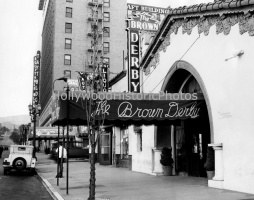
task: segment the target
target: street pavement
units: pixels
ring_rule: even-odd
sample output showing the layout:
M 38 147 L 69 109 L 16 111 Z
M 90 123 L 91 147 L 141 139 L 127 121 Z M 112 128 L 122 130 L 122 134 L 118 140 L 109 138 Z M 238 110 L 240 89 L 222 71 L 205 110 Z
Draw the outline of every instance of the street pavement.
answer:
M 41 182 L 37 175 L 34 175 L 30 173 L 25 171 L 23 172 L 18 172 L 12 169 L 8 175 L 4 175 L 3 172 L 3 168 L 4 167 L 0 166 L 0 200 L 51 200 L 53 199 Z M 4 158 L 8 157 L 9 153 L 9 151 L 4 151 L 2 157 L 1 159 L 0 157 L 0 163 L 2 166 L 3 160 Z
M 105 166 L 96 164 L 96 199 L 101 200 L 163 200 L 242 200 L 254 200 L 254 195 L 249 194 L 211 188 L 207 187 L 207 178 L 175 176 L 154 176 L 136 172 L 130 170 L 125 168 L 116 168 L 113 166 Z M 55 177 L 57 173 L 57 165 L 55 161 L 50 158 L 50 155 L 46 155 L 42 153 L 37 153 L 38 161 L 36 167 L 38 174 L 46 187 L 51 191 L 51 195 L 56 199 L 75 200 L 83 200 L 88 198 L 89 194 L 90 163 L 86 160 L 70 160 L 69 165 L 69 176 L 68 195 L 66 189 L 66 162 L 64 165 L 64 178 L 59 179 L 59 185 L 57 185 L 57 180 Z

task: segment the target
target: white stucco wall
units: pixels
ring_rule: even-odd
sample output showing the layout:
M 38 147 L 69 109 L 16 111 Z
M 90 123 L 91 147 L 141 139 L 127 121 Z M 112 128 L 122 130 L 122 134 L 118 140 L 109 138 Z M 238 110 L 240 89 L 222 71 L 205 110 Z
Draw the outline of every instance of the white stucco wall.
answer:
M 131 145 L 132 151 L 132 170 L 135 171 L 145 173 L 152 174 L 152 147 L 154 147 L 154 127 L 152 126 L 142 126 L 142 151 L 139 151 L 137 147 L 137 142 L 138 144 L 137 137 L 138 137 L 137 134 L 133 133 L 132 136 L 132 147 Z
M 133 125 L 132 125 L 128 127 L 129 137 L 129 155 L 132 155 L 132 170 L 134 171 L 151 174 L 152 172 L 152 152 L 151 148 L 154 147 L 154 127 L 152 126 L 144 126 L 142 127 L 143 131 L 142 136 L 142 151 L 138 151 L 137 140 L 137 134 L 133 132 L 135 131 L 133 129 Z M 117 92 L 128 91 L 128 81 L 127 76 L 126 76 L 112 86 L 112 92 Z M 116 144 L 116 154 L 120 154 L 120 128 L 115 127 L 114 132 L 115 130 Z
M 231 28 L 230 34 L 226 36 L 223 34 L 216 35 L 215 26 L 211 27 L 209 35 L 205 36 L 201 33 L 200 39 L 196 28 L 194 28 L 191 35 L 182 34 L 182 29 L 180 28 L 177 35 L 171 34 L 171 43 L 166 52 L 160 52 L 160 63 L 147 80 L 144 85 L 144 92 L 156 92 L 160 91 L 163 81 L 161 81 L 174 63 L 180 59 L 184 55 L 182 60 L 188 62 L 197 70 L 203 81 L 208 94 L 211 107 L 214 133 L 214 143 L 223 143 L 224 186 L 224 188 L 243 192 L 254 193 L 254 135 L 253 113 L 254 109 L 254 95 L 252 94 L 254 82 L 253 76 L 254 72 L 253 61 L 253 55 L 254 37 L 249 36 L 247 32 L 240 36 L 239 31 L 238 24 Z M 240 50 L 244 50 L 244 55 L 226 61 L 224 60 L 231 57 Z M 190 45 L 197 39 L 196 43 L 191 48 Z M 144 76 L 144 80 L 148 77 Z M 191 49 L 186 53 L 189 48 Z
M 127 93 L 128 89 L 128 82 L 127 75 L 111 87 L 111 91 L 114 92 L 121 92 L 126 91 Z
M 127 75 L 111 87 L 111 92 L 120 92 L 127 91 L 128 89 L 127 79 Z M 120 127 L 114 127 L 115 144 L 115 154 L 120 154 L 121 152 L 120 147 L 121 149 Z
M 120 146 L 121 142 L 120 135 L 120 128 L 118 127 L 114 127 L 113 131 L 114 129 L 115 144 L 115 154 L 120 154 Z

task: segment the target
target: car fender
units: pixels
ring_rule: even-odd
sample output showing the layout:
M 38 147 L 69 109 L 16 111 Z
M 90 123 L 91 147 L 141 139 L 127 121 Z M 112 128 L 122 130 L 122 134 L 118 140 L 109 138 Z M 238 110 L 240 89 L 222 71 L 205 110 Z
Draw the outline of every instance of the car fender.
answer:
M 36 160 L 36 158 L 32 158 L 31 163 L 31 168 L 35 168 Z
M 3 167 L 5 168 L 6 167 L 10 167 L 11 165 L 10 160 L 9 162 L 9 158 L 5 158 L 3 162 Z

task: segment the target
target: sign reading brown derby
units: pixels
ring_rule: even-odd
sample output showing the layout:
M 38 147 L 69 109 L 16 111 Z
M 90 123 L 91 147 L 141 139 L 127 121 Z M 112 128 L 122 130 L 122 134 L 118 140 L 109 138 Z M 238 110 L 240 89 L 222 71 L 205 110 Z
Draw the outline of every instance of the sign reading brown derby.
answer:
M 197 102 L 193 102 L 183 101 L 179 102 L 171 101 L 173 102 L 165 101 L 158 101 L 160 102 L 145 100 L 140 101 L 132 100 L 127 101 L 119 100 L 106 100 L 102 101 L 99 101 L 95 113 L 97 116 L 104 115 L 108 120 L 113 119 L 111 120 L 118 119 L 126 120 L 130 119 L 133 120 L 148 119 L 146 120 L 152 119 L 163 120 L 161 119 L 193 118 L 197 118 L 199 115 L 199 111 L 200 109 Z
M 97 106 L 95 111 L 92 113 L 92 118 L 94 114 L 97 120 L 104 118 L 104 125 L 115 124 L 147 124 L 145 125 L 154 124 L 160 124 L 164 123 L 166 124 L 174 120 L 194 119 L 200 116 L 201 107 L 205 104 L 203 99 L 191 100 L 148 100 L 144 99 L 140 100 L 112 99 L 107 99 L 101 100 L 97 99 Z M 86 103 L 87 99 L 78 99 L 74 97 L 69 99 L 69 116 L 68 120 L 70 125 L 86 125 L 87 116 L 86 115 Z M 53 110 L 57 113 L 51 115 L 55 116 L 53 120 L 53 125 L 63 125 L 66 123 L 67 111 L 67 99 L 61 99 L 60 97 L 55 105 L 58 107 Z

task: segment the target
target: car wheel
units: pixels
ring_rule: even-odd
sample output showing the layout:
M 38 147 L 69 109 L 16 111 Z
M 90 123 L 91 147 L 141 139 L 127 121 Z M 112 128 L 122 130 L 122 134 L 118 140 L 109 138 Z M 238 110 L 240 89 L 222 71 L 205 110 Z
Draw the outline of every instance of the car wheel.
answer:
M 36 175 L 36 171 L 33 167 L 31 170 L 32 171 L 30 171 L 32 176 Z
M 17 158 L 13 161 L 13 166 L 16 170 L 20 171 L 25 169 L 26 167 L 26 160 L 23 158 L 19 158 L 21 157 Z

